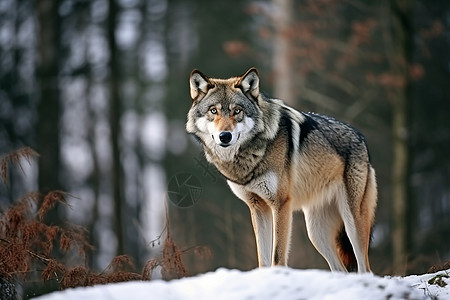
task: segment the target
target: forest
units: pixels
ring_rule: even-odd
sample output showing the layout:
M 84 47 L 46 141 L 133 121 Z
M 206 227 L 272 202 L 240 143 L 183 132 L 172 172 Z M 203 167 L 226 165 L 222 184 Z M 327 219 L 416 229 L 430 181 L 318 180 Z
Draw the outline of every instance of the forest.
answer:
M 220 1 L 188 0 L 0 0 L 0 253 L 0 293 L 12 287 L 25 299 L 55 289 L 68 278 L 66 270 L 99 274 L 89 284 L 120 280 L 105 275 L 119 265 L 130 271 L 127 280 L 191 276 L 220 268 L 250 270 L 257 267 L 256 248 L 248 207 L 231 192 L 224 177 L 206 161 L 200 144 L 185 131 L 186 116 L 192 101 L 189 95 L 189 74 L 194 67 L 211 77 L 224 78 L 241 75 L 252 66 L 258 68 L 263 92 L 284 101 L 299 110 L 332 116 L 357 128 L 366 136 L 378 185 L 378 204 L 370 252 L 371 269 L 378 275 L 401 275 L 421 273 L 450 261 L 450 73 L 450 3 L 445 0 L 240 0 Z M 289 267 L 301 269 L 329 269 L 326 263 L 307 238 L 303 214 L 295 213 Z M 62 287 L 77 286 L 68 280 Z M 59 244 L 51 239 L 60 236 Z

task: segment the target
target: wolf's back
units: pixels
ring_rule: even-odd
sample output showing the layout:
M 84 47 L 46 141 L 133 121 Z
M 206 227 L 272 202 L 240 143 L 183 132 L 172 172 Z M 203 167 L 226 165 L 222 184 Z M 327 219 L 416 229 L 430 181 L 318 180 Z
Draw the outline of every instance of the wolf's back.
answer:
M 330 117 L 312 113 L 303 113 L 305 120 L 301 127 L 303 129 L 307 128 L 307 130 L 310 134 L 301 142 L 319 144 L 319 146 L 330 146 L 340 156 L 347 162 L 352 159 L 356 159 L 369 162 L 370 160 L 366 140 L 363 134 L 353 127 L 345 123 Z M 329 145 L 320 145 L 325 142 Z M 322 142 L 318 140 L 323 139 Z

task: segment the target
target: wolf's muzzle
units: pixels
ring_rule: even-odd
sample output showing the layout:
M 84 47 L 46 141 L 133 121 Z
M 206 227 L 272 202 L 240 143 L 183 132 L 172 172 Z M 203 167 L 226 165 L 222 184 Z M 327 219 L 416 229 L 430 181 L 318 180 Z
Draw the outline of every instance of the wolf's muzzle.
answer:
M 220 143 L 221 141 L 221 146 L 225 147 L 229 146 L 229 144 L 232 139 L 232 134 L 229 132 L 224 131 L 226 132 L 221 132 L 219 135 Z

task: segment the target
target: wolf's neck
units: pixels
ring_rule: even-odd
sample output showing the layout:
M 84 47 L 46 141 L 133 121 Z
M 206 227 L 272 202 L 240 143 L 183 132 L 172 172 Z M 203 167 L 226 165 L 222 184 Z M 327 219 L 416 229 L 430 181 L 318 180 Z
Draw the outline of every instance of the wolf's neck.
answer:
M 248 184 L 251 180 L 259 175 L 257 171 L 259 165 L 262 161 L 266 148 L 266 144 L 255 139 L 249 143 L 251 145 L 246 147 L 241 147 L 237 149 L 230 149 L 224 148 L 220 150 L 220 152 L 205 148 L 206 156 L 207 160 L 216 166 L 220 173 L 229 180 L 242 185 Z M 228 159 L 224 160 L 223 153 L 226 151 L 231 151 L 226 154 Z

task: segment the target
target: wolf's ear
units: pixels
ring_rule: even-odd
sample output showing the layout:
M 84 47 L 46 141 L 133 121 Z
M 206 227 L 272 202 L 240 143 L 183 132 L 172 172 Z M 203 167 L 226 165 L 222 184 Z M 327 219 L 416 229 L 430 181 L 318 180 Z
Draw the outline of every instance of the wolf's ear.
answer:
M 209 89 L 213 87 L 213 85 L 206 76 L 196 69 L 195 69 L 191 72 L 190 77 L 190 94 L 193 101 L 197 101 L 202 99 L 207 93 Z
M 245 94 L 249 93 L 255 100 L 258 98 L 259 94 L 259 79 L 258 72 L 256 68 L 252 67 L 242 76 L 241 77 L 237 85 L 235 86 L 240 87 L 244 94 Z

